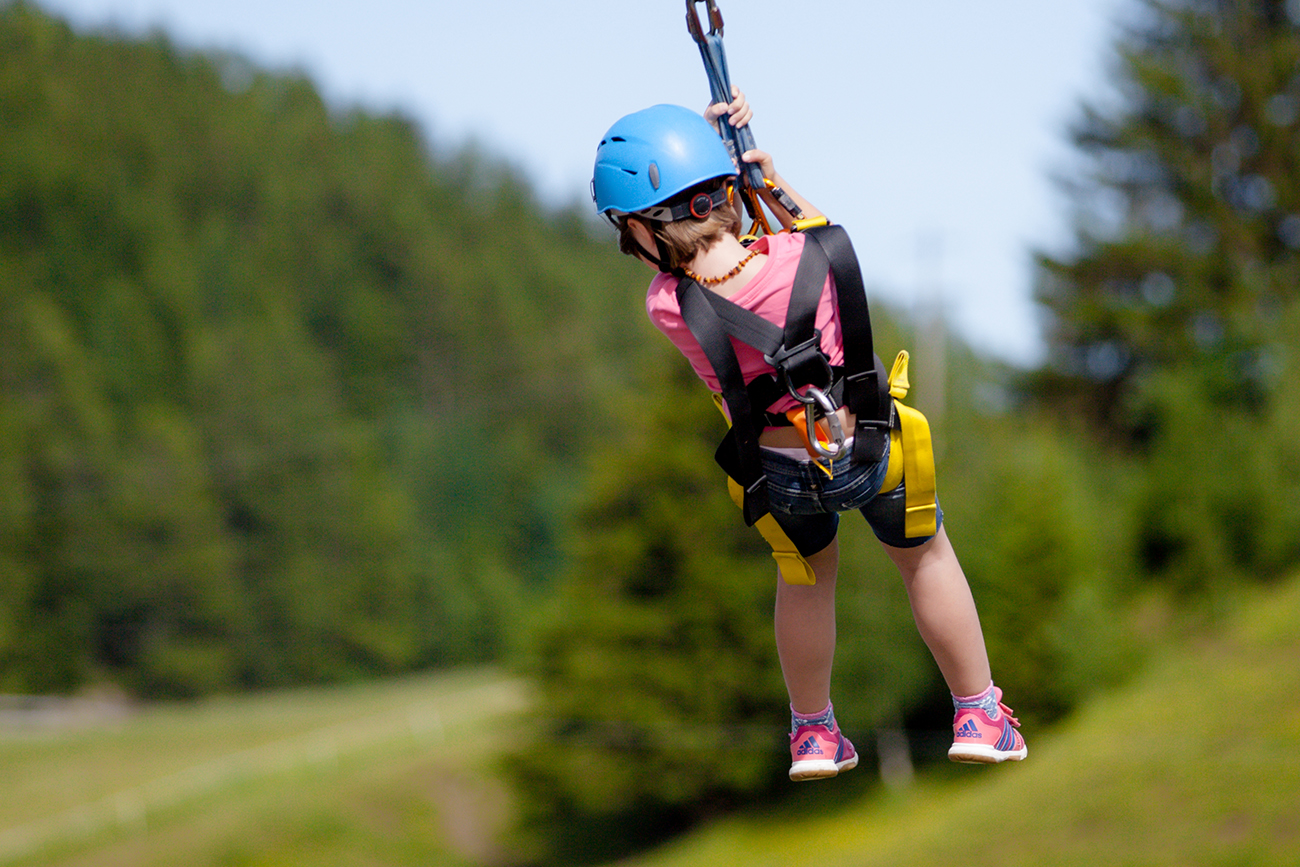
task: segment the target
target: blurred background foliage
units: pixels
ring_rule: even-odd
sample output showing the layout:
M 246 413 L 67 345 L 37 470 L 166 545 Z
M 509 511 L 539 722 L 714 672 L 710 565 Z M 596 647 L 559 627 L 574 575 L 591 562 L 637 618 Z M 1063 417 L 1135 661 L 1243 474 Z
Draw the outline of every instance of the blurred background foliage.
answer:
M 647 276 L 584 211 L 544 209 L 512 168 L 476 150 L 435 154 L 409 119 L 328 108 L 307 79 L 259 70 L 235 55 L 182 52 L 166 40 L 78 34 L 26 2 L 0 5 L 0 663 L 0 691 L 58 694 L 110 682 L 146 700 L 366 677 L 494 660 L 528 673 L 538 692 L 523 744 L 509 762 L 533 859 L 559 863 L 615 856 L 723 809 L 782 796 L 785 703 L 770 627 L 775 572 L 763 540 L 743 526 L 710 456 L 724 425 L 686 366 L 645 320 L 640 293 Z M 1183 613 L 1205 614 L 1242 583 L 1270 581 L 1300 560 L 1300 387 L 1293 376 L 1300 262 L 1300 5 L 1276 0 L 1139 0 L 1114 55 L 1114 95 L 1081 108 L 1073 133 L 1083 168 L 1061 182 L 1077 216 L 1070 250 L 1039 253 L 1036 294 L 1047 316 L 1048 361 L 1036 371 L 1011 370 L 952 342 L 912 391 L 941 438 L 939 489 L 951 535 L 976 594 L 997 676 L 1028 725 L 1049 724 L 1125 674 Z M 836 703 L 846 729 L 869 753 L 873 731 L 943 729 L 948 695 L 912 623 L 900 583 L 867 529 L 848 521 L 843 540 Z M 875 310 L 881 354 L 931 352 L 904 317 Z
M 409 121 L 329 110 L 306 79 L 262 73 L 235 57 L 182 53 L 166 42 L 77 35 L 27 4 L 8 4 L 0 22 L 0 319 L 4 503 L 0 526 L 0 690 L 63 691 L 109 679 L 146 698 L 339 679 L 498 658 L 528 601 L 548 589 L 577 460 L 612 419 L 601 393 L 633 387 L 639 364 L 636 310 L 609 287 L 631 283 L 632 269 L 574 213 L 541 213 L 523 180 L 472 150 L 436 158 Z

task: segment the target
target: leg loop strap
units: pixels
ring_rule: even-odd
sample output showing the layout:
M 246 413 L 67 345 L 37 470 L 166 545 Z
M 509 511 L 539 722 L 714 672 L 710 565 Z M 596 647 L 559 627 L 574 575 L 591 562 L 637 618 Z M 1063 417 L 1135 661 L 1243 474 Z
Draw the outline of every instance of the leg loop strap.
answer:
M 772 549 L 772 555 L 777 563 L 783 580 L 786 584 L 811 586 L 816 584 L 815 574 L 811 566 L 782 528 L 770 512 L 753 524 Z M 739 483 L 728 477 L 728 487 L 732 500 L 738 506 L 743 508 L 744 492 Z
M 891 431 L 891 453 L 882 492 L 892 490 L 905 481 L 905 537 L 914 538 L 932 535 L 937 531 L 936 492 L 937 486 L 931 433 L 928 421 L 922 413 L 901 403 L 910 388 L 908 373 L 909 354 L 904 350 L 898 354 L 889 377 L 890 394 L 894 400 L 899 426 L 897 430 Z

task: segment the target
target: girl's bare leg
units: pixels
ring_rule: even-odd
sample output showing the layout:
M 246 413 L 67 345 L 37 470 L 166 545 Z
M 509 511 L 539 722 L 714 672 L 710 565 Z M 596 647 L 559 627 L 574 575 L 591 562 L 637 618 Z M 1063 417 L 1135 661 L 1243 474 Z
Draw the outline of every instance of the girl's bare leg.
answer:
M 830 700 L 830 684 L 836 640 L 835 621 L 835 588 L 838 565 L 838 541 L 833 541 L 826 549 L 807 558 L 816 575 L 816 585 L 788 585 L 778 576 L 775 616 L 775 634 L 779 658 L 792 707 L 798 713 L 812 715 L 824 711 Z
M 940 527 L 938 534 L 924 545 L 913 548 L 883 546 L 902 574 L 919 633 L 932 653 L 951 692 L 960 696 L 976 695 L 987 689 L 991 681 L 990 668 L 977 610 L 967 581 L 944 529 Z

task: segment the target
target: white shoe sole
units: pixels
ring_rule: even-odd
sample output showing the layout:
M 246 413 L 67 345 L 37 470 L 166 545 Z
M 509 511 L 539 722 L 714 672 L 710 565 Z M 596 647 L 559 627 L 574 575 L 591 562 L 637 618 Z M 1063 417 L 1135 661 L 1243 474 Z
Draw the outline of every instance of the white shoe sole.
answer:
M 792 781 L 802 781 L 835 777 L 839 773 L 856 767 L 858 760 L 856 755 L 849 759 L 838 763 L 831 760 L 815 760 L 801 761 L 793 764 L 789 772 L 789 776 Z
M 1019 750 L 1009 751 L 1001 751 L 991 747 L 975 744 L 969 745 L 965 744 L 959 745 L 955 744 L 949 749 L 948 756 L 951 761 L 962 763 L 987 764 L 1000 763 L 1004 761 L 1021 761 L 1027 756 L 1027 746 L 1022 746 Z

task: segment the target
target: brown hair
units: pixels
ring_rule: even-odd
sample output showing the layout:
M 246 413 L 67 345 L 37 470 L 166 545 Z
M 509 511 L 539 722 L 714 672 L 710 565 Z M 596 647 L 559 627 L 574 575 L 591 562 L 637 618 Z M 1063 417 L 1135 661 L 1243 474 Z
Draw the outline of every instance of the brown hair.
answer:
M 691 218 L 670 222 L 641 218 L 663 245 L 668 255 L 665 265 L 670 269 L 681 267 L 691 261 L 697 253 L 710 247 L 725 234 L 740 236 L 742 223 L 735 204 L 729 201 L 716 207 L 703 219 Z M 628 224 L 628 215 L 618 217 L 619 244 L 621 252 L 634 256 L 641 251 Z M 670 204 L 688 200 L 701 192 L 712 193 L 719 187 L 716 180 L 693 187 L 670 200 Z

